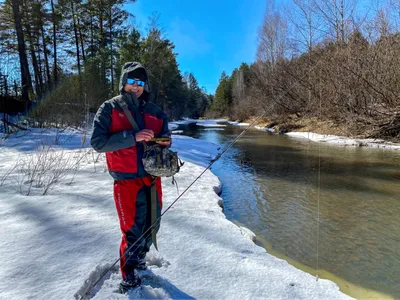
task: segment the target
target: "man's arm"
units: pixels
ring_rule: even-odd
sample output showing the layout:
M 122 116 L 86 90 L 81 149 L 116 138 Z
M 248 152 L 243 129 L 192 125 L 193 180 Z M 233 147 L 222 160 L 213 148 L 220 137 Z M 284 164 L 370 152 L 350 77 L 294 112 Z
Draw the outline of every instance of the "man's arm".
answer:
M 100 107 L 96 114 L 93 125 L 93 131 L 91 139 L 91 146 L 98 152 L 110 152 L 131 147 L 135 145 L 136 143 L 134 132 L 130 130 L 123 131 L 114 133 L 110 133 L 109 130 L 111 123 L 111 113 L 112 109 L 109 103 L 103 103 Z

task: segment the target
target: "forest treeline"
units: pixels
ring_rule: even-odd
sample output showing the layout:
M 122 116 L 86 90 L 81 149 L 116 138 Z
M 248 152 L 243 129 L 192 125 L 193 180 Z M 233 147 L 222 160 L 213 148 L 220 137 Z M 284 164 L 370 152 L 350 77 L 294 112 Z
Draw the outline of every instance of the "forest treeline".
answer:
M 162 107 L 173 120 L 183 117 L 228 117 L 239 121 L 263 114 L 275 119 L 302 118 L 316 118 L 322 122 L 327 121 L 341 127 L 347 135 L 400 139 L 400 0 L 367 1 L 347 0 L 288 0 L 286 6 L 277 6 L 274 0 L 268 0 L 263 22 L 260 27 L 256 56 L 253 63 L 243 63 L 230 74 L 223 72 L 214 95 L 201 88 L 193 74 L 180 74 L 173 42 L 165 37 L 157 22 L 157 15 L 150 16 L 147 31 L 143 35 L 130 21 L 132 16 L 123 7 L 127 0 L 3 0 L 0 4 L 0 84 L 1 106 L 19 100 L 33 108 L 31 113 L 40 123 L 79 124 L 105 100 L 118 93 L 118 81 L 122 64 L 127 61 L 140 61 L 148 67 L 155 103 Z
M 223 115 L 235 119 L 243 120 L 264 114 L 267 116 L 282 120 L 288 119 L 317 118 L 322 122 L 327 121 L 341 127 L 347 135 L 356 135 L 379 138 L 400 139 L 400 1 L 369 1 L 371 7 L 360 6 L 360 1 L 352 0 L 292 0 L 288 7 L 276 7 L 273 1 L 268 1 L 267 10 L 259 34 L 257 58 L 253 64 L 242 64 L 229 75 L 222 73 L 211 109 L 218 115 Z
M 164 109 L 170 117 L 175 119 L 184 116 L 196 118 L 203 115 L 212 97 L 204 89 L 200 88 L 194 74 L 180 74 L 173 42 L 165 37 L 158 24 L 158 14 L 150 16 L 146 32 L 143 36 L 136 27 L 129 23 L 133 16 L 123 9 L 123 5 L 134 1 L 114 0 L 5 0 L 0 5 L 0 93 L 3 107 L 21 107 L 21 102 L 31 109 L 30 115 L 41 124 L 78 125 L 85 120 L 88 112 L 96 111 L 102 102 L 117 94 L 121 67 L 126 61 L 139 61 L 145 65 L 149 74 L 151 88 L 154 96 L 153 101 Z M 5 75 L 5 70 L 13 70 L 14 73 Z

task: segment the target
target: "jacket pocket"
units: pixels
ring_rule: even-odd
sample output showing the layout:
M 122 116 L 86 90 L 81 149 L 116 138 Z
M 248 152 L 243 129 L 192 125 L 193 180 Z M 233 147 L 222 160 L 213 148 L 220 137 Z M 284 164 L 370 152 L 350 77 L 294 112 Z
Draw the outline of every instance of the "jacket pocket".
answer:
M 114 172 L 133 173 L 137 173 L 138 169 L 137 164 L 137 150 L 135 145 L 133 147 L 112 152 L 106 152 L 106 156 L 108 168 L 109 170 Z

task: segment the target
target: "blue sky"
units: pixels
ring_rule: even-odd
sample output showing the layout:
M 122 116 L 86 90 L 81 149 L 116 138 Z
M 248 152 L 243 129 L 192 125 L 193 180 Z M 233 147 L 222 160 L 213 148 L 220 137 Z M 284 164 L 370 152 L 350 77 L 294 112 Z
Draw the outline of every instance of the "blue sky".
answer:
M 159 23 L 164 30 L 165 36 L 175 44 L 175 50 L 178 54 L 177 59 L 181 72 L 192 72 L 197 79 L 200 87 L 205 87 L 209 93 L 214 93 L 223 70 L 230 75 L 234 68 L 239 67 L 242 62 L 253 62 L 256 54 L 257 44 L 257 36 L 260 25 L 261 26 L 266 5 L 266 1 L 262 0 L 171 0 L 167 1 L 157 0 L 153 1 L 139 0 L 135 3 L 126 5 L 127 10 L 136 17 L 136 22 L 144 32 L 148 22 L 148 18 L 154 12 L 160 13 Z

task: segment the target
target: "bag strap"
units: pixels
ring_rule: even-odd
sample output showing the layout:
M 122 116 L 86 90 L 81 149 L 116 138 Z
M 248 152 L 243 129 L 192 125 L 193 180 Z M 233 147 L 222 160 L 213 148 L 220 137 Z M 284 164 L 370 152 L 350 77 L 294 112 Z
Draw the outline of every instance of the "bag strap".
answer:
M 132 126 L 134 130 L 134 131 L 138 132 L 141 131 L 141 130 L 132 115 L 128 108 L 126 101 L 122 98 L 118 100 L 118 103 L 123 110 L 125 114 Z M 141 141 L 144 147 L 145 150 L 146 148 L 147 150 L 148 146 L 145 142 L 146 141 Z
M 119 104 L 123 104 L 121 106 L 126 116 L 130 122 L 134 130 L 138 132 L 140 131 L 140 129 L 136 122 L 132 116 L 131 112 L 129 111 L 127 103 L 122 99 L 121 98 L 121 103 Z
M 156 187 L 156 181 L 154 177 L 153 176 L 151 183 L 151 223 L 154 224 L 157 220 L 157 206 Z M 158 251 L 157 239 L 156 238 L 158 224 L 152 228 L 152 230 L 151 235 L 153 244 L 156 250 Z
M 151 195 L 151 223 L 153 224 L 156 222 L 157 218 L 157 205 L 156 188 L 156 184 L 155 177 L 152 177 L 150 193 Z M 123 110 L 126 116 L 130 122 L 134 130 L 138 132 L 140 131 L 140 129 L 128 108 L 128 106 L 126 102 L 123 98 L 121 98 L 119 103 Z M 152 240 L 154 246 L 157 251 L 158 251 L 157 239 L 156 238 L 157 230 L 157 226 L 156 224 L 155 228 L 153 227 L 151 232 Z M 146 148 L 147 146 L 146 144 L 143 140 L 143 144 Z

